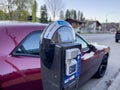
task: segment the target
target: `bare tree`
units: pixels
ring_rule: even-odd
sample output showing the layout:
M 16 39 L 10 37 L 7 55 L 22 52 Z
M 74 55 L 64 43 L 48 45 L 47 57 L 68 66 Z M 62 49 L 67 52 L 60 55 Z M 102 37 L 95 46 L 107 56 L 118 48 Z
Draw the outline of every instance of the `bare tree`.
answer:
M 6 13 L 6 19 L 11 20 L 18 20 L 19 18 L 23 18 L 25 15 L 23 15 L 23 12 L 25 14 L 26 11 L 26 13 L 29 12 L 27 13 L 32 12 L 32 6 L 35 0 L 2 0 L 0 3 L 1 6 L 3 11 Z
M 64 15 L 64 11 L 62 9 L 60 12 L 59 18 L 63 20 L 65 19 Z
M 13 7 L 14 9 L 15 7 L 14 8 L 15 4 L 14 0 L 2 0 L 0 3 L 3 11 L 6 13 L 9 13 L 9 15 L 7 14 L 5 14 L 8 19 L 10 19 L 10 17 L 13 18 L 13 13 L 12 15 L 13 11 Z
M 58 13 L 59 14 L 62 9 L 64 8 L 64 4 L 62 0 L 45 0 L 45 3 L 50 13 L 53 18 L 54 21 L 58 15 L 59 17 Z

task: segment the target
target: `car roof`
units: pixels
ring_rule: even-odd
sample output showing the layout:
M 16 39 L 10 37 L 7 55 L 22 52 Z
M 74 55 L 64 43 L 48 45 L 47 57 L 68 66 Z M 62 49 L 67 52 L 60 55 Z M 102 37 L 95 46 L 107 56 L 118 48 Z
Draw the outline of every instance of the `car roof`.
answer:
M 0 27 L 5 26 L 5 27 L 8 26 L 6 27 L 11 26 L 32 26 L 30 25 L 34 26 L 38 26 L 40 25 L 43 26 L 47 26 L 49 24 L 45 24 L 36 22 L 32 22 L 20 21 L 0 21 Z

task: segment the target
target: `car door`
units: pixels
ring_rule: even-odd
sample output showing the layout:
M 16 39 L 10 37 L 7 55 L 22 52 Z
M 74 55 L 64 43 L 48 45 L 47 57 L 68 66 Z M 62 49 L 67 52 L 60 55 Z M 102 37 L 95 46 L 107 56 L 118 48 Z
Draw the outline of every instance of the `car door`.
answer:
M 14 50 L 11 54 L 11 58 L 10 56 L 5 62 L 9 64 L 10 66 L 11 64 L 11 67 L 15 69 L 15 70 L 14 74 L 18 74 L 19 76 L 20 77 L 15 77 L 10 79 L 9 82 L 7 81 L 6 83 L 10 83 L 9 86 L 6 86 L 6 90 L 8 89 L 11 90 L 17 89 L 18 90 L 37 90 L 35 89 L 43 90 L 42 86 L 41 75 L 41 68 L 40 63 L 39 46 L 40 36 L 42 32 L 40 31 L 35 31 L 31 32 L 29 35 L 28 34 L 25 38 Z M 10 81 L 14 81 L 14 83 L 12 82 Z
M 78 44 L 79 42 L 82 46 L 81 53 L 82 54 L 81 59 L 81 69 L 80 73 L 81 71 L 80 76 L 80 86 L 82 84 L 92 76 L 93 76 L 94 72 L 95 74 L 96 69 L 97 57 L 99 57 L 95 54 L 97 53 L 91 50 L 90 49 L 89 45 L 83 38 L 78 35 L 76 35 L 77 41 Z

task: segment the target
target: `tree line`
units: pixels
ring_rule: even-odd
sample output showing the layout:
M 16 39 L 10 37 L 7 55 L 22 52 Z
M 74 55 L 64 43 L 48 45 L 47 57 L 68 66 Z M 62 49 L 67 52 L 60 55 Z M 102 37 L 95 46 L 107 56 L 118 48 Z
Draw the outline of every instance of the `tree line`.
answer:
M 86 20 L 85 19 L 85 18 L 83 14 L 84 13 L 79 10 L 77 11 L 73 9 L 71 10 L 67 9 L 66 11 L 61 10 L 59 13 L 59 17 L 57 18 L 64 20 L 68 19 L 72 19 L 82 21 Z M 42 5 L 40 11 L 41 11 L 40 14 L 40 22 L 44 23 L 49 22 L 51 21 L 51 17 L 47 17 L 50 15 L 48 15 L 48 11 L 46 5 L 44 5 L 46 4 Z
M 85 18 L 83 14 L 84 13 L 79 10 L 77 11 L 72 9 L 72 10 L 67 9 L 66 11 L 65 9 L 65 11 L 61 8 L 64 7 L 63 2 L 62 4 L 62 0 L 45 0 L 46 2 L 45 4 L 40 6 L 40 12 L 39 10 L 40 14 L 38 19 L 36 16 L 37 8 L 38 7 L 37 4 L 36 0 L 2 0 L 0 3 L 0 20 L 11 20 L 26 21 L 31 19 L 33 22 L 37 20 L 42 23 L 47 23 L 53 21 L 51 20 L 55 20 L 55 18 L 59 19 L 63 19 L 64 20 L 70 18 L 68 19 L 73 19 L 83 21 L 85 20 Z
M 60 11 L 60 17 L 58 18 L 63 19 L 72 19 L 76 20 L 83 21 L 85 20 L 85 16 L 84 18 L 83 12 L 82 12 L 79 10 L 77 11 L 73 9 L 71 10 L 67 9 L 64 14 L 64 11 Z

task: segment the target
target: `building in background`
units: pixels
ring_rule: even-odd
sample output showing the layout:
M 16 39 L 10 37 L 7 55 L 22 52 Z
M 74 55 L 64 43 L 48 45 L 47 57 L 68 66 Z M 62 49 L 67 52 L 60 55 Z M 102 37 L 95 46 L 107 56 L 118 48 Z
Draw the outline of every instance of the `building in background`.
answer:
M 66 21 L 70 23 L 76 32 L 81 32 L 81 28 L 85 25 L 84 22 L 78 20 L 70 19 L 66 19 Z
M 75 31 L 80 33 L 81 32 L 87 32 L 91 33 L 89 32 L 94 33 L 102 31 L 101 30 L 101 23 L 98 21 L 93 21 L 85 20 L 87 21 L 82 21 L 71 19 L 66 19 L 66 21 L 68 21 L 73 27 Z
M 119 27 L 119 23 L 102 23 L 102 31 L 105 32 L 115 32 Z
M 101 30 L 101 23 L 98 21 L 94 21 L 86 20 L 85 22 L 85 26 L 84 31 L 88 32 L 97 33 L 95 32 L 100 32 Z

